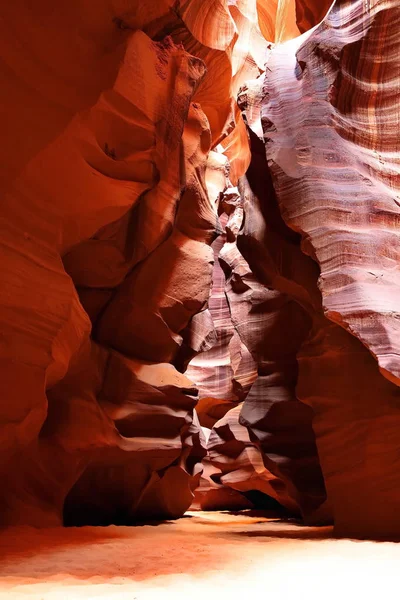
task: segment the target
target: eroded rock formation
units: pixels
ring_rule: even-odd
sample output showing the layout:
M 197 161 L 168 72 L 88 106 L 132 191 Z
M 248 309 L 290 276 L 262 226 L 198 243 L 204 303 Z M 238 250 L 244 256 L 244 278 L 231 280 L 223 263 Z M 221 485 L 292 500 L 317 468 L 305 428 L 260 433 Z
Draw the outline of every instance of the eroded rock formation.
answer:
M 69 2 L 55 9 L 46 1 L 16 0 L 2 9 L 1 62 L 3 141 L 0 152 L 2 288 L 0 292 L 1 346 L 0 470 L 5 482 L 0 495 L 0 523 L 38 525 L 131 523 L 143 519 L 180 517 L 194 500 L 202 508 L 238 508 L 256 505 L 257 498 L 271 498 L 307 522 L 334 522 L 338 534 L 400 536 L 398 454 L 400 360 L 398 295 L 399 265 L 399 10 L 396 0 L 324 0 L 193 0 Z
M 181 13 L 170 12 L 168 5 L 155 9 L 133 8 L 121 16 L 118 8 L 107 2 L 91 11 L 80 1 L 54 14 L 43 1 L 29 21 L 29 12 L 22 2 L 6 9 L 4 22 L 11 27 L 18 19 L 21 27 L 15 39 L 3 38 L 4 75 L 14 106 L 8 124 L 26 113 L 17 113 L 23 89 L 32 86 L 31 124 L 24 135 L 30 140 L 27 148 L 17 136 L 22 123 L 15 124 L 16 138 L 9 146 L 11 165 L 5 173 L 3 212 L 2 363 L 2 471 L 9 482 L 0 499 L 2 523 L 60 524 L 64 507 L 68 523 L 129 521 L 139 516 L 179 516 L 190 504 L 205 444 L 194 413 L 196 389 L 169 364 L 183 343 L 179 333 L 196 313 L 204 309 L 210 292 L 213 256 L 209 245 L 216 235 L 217 213 L 206 186 L 219 186 L 210 152 L 213 137 L 223 133 L 210 102 L 209 119 L 198 102 L 226 54 L 203 46 L 190 35 L 191 16 L 186 27 Z M 177 40 L 161 34 L 163 27 L 154 25 L 169 13 L 176 20 Z M 205 62 L 185 50 L 179 38 L 181 33 L 203 50 Z M 220 89 L 230 106 L 230 72 Z M 153 27 L 160 35 L 149 36 L 142 30 Z M 53 48 L 51 31 L 61 31 Z M 14 68 L 18 76 L 13 80 L 6 68 Z M 80 22 L 80 29 L 68 25 L 73 21 Z M 25 34 L 23 47 L 15 41 Z M 79 47 L 89 65 L 79 58 Z M 36 133 L 38 122 L 45 132 Z
M 295 42 L 284 50 L 278 48 L 271 54 L 269 75 L 265 80 L 262 117 L 266 141 L 266 150 L 282 214 L 287 224 L 302 235 L 302 252 L 318 264 L 320 275 L 310 289 L 319 289 L 323 309 L 314 313 L 310 335 L 298 352 L 299 374 L 297 396 L 314 410 L 315 418 L 313 423 L 319 454 L 337 531 L 344 534 L 399 535 L 400 521 L 397 514 L 400 486 L 396 464 L 398 449 L 395 433 L 399 423 L 399 336 L 398 299 L 399 262 L 399 145 L 398 141 L 399 97 L 399 33 L 400 11 L 396 2 L 336 2 L 322 25 L 301 43 Z

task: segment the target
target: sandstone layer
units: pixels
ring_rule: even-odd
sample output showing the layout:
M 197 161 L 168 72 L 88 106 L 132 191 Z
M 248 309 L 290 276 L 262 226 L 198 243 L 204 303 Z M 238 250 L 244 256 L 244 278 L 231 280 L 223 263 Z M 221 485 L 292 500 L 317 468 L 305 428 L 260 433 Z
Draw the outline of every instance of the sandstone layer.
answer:
M 128 522 L 137 518 L 179 516 L 190 506 L 205 451 L 204 442 L 194 411 L 197 389 L 170 364 L 184 342 L 179 334 L 194 315 L 206 307 L 211 283 L 213 256 L 209 246 L 216 234 L 217 212 L 207 188 L 221 185 L 210 152 L 213 138 L 223 135 L 226 118 L 215 114 L 212 100 L 198 104 L 211 82 L 229 61 L 225 50 L 235 34 L 232 25 L 215 47 L 207 47 L 190 33 L 195 23 L 183 6 L 176 13 L 166 1 L 157 7 L 75 2 L 54 12 L 44 0 L 31 9 L 22 1 L 3 10 L 4 31 L 1 46 L 6 126 L 4 148 L 8 146 L 9 163 L 2 173 L 2 355 L 1 470 L 8 483 L 1 493 L 1 522 L 40 525 L 60 523 L 84 523 Z M 230 70 L 219 84 L 229 113 L 231 74 Z M 200 58 L 185 50 L 182 41 L 199 49 Z M 166 35 L 162 19 L 174 20 Z
M 261 74 L 267 44 L 260 32 L 256 3 L 237 3 L 164 0 L 160 2 L 74 1 L 56 9 L 46 0 L 31 6 L 24 0 L 18 0 L 2 10 L 1 65 L 3 136 L 0 167 L 3 283 L 1 291 L 1 420 L 0 469 L 7 484 L 0 495 L 1 523 L 47 524 L 70 523 L 131 521 L 137 518 L 178 516 L 189 506 L 200 474 L 205 442 L 195 415 L 197 389 L 173 365 L 183 372 L 192 357 L 210 345 L 215 335 L 207 303 L 211 291 L 214 257 L 211 245 L 221 229 L 218 220 L 219 194 L 246 172 L 250 157 L 245 126 L 234 98 L 245 79 Z M 207 334 L 196 335 L 194 324 Z
M 400 523 L 397 510 L 400 490 L 397 462 L 399 447 L 396 434 L 399 424 L 399 320 L 398 316 L 399 278 L 399 103 L 399 9 L 396 2 L 355 2 L 337 1 L 321 25 L 310 34 L 276 48 L 270 55 L 267 74 L 263 83 L 261 117 L 267 154 L 281 213 L 286 223 L 301 236 L 301 249 L 319 269 L 306 282 L 298 269 L 292 279 L 314 297 L 298 299 L 312 318 L 310 334 L 297 352 L 298 372 L 297 397 L 314 410 L 313 424 L 319 455 L 337 533 L 349 535 L 400 535 Z

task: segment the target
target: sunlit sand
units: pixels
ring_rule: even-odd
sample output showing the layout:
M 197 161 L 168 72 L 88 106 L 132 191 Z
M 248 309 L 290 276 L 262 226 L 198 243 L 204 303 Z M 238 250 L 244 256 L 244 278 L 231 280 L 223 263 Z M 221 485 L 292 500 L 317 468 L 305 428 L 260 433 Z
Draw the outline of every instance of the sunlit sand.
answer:
M 331 527 L 313 528 L 248 513 L 243 514 L 192 512 L 177 521 L 134 527 L 80 528 L 53 529 L 11 528 L 0 533 L 1 570 L 0 579 L 0 598 L 35 600 L 68 600 L 91 599 L 125 600 L 236 599 L 305 599 L 398 598 L 400 546 L 394 543 L 380 543 L 333 539 Z

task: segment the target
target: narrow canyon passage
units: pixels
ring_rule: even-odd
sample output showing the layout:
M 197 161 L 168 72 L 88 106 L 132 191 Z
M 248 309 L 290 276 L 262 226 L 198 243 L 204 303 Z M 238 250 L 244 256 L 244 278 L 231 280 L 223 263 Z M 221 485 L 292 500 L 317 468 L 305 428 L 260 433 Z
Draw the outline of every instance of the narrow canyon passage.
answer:
M 400 12 L 399 0 L 72 0 L 56 5 L 49 0 L 14 0 L 0 9 L 0 113 L 3 141 L 0 147 L 0 454 L 0 598 L 152 598 L 278 596 L 337 597 L 352 578 L 351 593 L 373 597 L 395 581 L 400 525 Z

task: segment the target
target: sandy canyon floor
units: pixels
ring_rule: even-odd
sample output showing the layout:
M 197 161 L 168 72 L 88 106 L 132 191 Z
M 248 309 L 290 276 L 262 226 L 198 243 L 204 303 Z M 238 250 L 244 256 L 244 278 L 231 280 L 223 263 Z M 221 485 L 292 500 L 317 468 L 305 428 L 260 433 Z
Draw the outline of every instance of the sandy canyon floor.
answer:
M 252 513 L 191 512 L 177 521 L 135 527 L 77 528 L 40 530 L 29 528 L 15 528 L 0 532 L 0 598 L 35 600 L 151 600 L 196 600 L 201 598 L 208 600 L 272 598 L 276 600 L 305 599 L 398 598 L 400 578 L 400 544 L 386 542 L 382 543 L 333 539 L 331 528 L 311 528 Z

